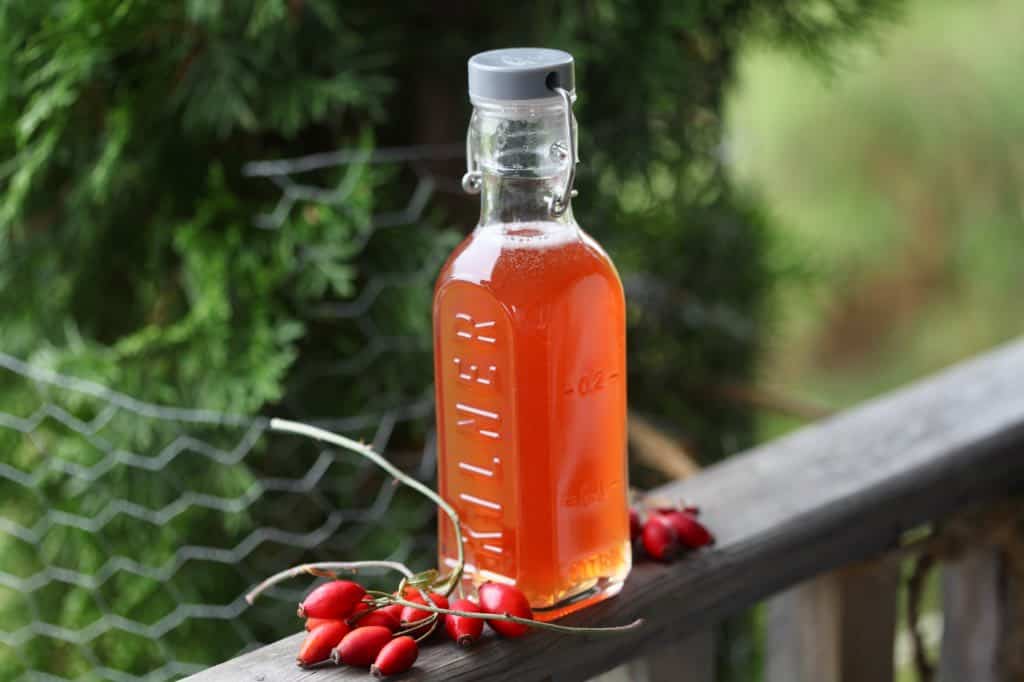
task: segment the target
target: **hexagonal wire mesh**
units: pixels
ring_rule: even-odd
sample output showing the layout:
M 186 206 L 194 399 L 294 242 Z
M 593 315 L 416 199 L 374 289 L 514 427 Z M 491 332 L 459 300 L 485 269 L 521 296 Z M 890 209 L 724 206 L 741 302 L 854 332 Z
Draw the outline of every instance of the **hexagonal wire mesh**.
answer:
M 331 559 L 380 558 L 427 561 L 433 542 L 433 507 L 410 491 L 397 488 L 354 455 L 322 448 L 292 437 L 270 436 L 266 419 L 143 402 L 108 387 L 31 365 L 0 351 L 0 617 L 0 680 L 60 679 L 157 680 L 178 678 L 299 629 L 293 606 L 310 583 L 300 581 L 272 591 L 250 609 L 242 597 L 261 577 L 298 562 Z M 378 150 L 370 155 L 346 150 L 296 159 L 259 162 L 245 167 L 246 175 L 270 179 L 282 192 L 274 211 L 260 217 L 258 227 L 279 229 L 296 203 L 343 204 L 347 187 L 325 189 L 295 181 L 295 174 L 359 162 L 395 164 L 460 157 L 465 149 L 459 144 Z M 404 352 L 402 344 L 379 333 L 368 314 L 378 296 L 391 287 L 422 286 L 424 272 L 372 273 L 356 299 L 328 306 L 321 314 L 354 320 L 369 338 L 364 350 L 330 367 L 333 376 L 357 376 L 371 357 Z M 384 412 L 348 415 L 317 422 L 327 428 L 368 436 L 379 451 L 385 450 L 397 426 L 415 422 L 429 435 L 433 402 L 426 397 L 412 401 L 396 399 Z M 458 191 L 458 182 L 437 178 L 416 168 L 416 186 L 404 209 L 375 216 L 357 248 L 362 250 L 376 229 L 416 225 L 436 191 Z M 433 438 L 428 435 L 422 452 L 388 453 L 402 466 L 426 481 L 434 476 Z

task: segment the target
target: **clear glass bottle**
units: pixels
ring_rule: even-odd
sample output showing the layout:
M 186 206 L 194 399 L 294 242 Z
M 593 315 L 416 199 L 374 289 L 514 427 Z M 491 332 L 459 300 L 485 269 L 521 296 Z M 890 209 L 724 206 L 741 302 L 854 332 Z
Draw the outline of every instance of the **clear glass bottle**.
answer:
M 490 580 L 512 582 L 525 592 L 540 619 L 552 619 L 619 592 L 631 566 L 626 449 L 625 307 L 621 282 L 607 254 L 575 223 L 570 202 L 576 160 L 572 56 L 556 50 L 514 49 L 483 53 L 470 60 L 470 94 L 474 109 L 467 141 L 470 171 L 463 181 L 469 191 L 482 191 L 480 223 L 448 260 L 437 281 L 434 303 L 435 362 L 440 494 L 458 509 L 464 525 L 467 581 L 477 584 Z M 441 566 L 455 564 L 455 537 L 447 520 L 439 520 Z

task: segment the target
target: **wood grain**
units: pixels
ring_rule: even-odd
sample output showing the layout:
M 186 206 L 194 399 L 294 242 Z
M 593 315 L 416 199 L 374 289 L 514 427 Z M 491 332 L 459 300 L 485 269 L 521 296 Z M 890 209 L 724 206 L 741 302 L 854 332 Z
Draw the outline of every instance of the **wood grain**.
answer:
M 643 616 L 645 626 L 628 634 L 598 640 L 536 632 L 518 641 L 488 640 L 467 653 L 443 644 L 426 650 L 406 680 L 500 680 L 584 679 L 632 659 L 652 646 L 702 629 L 780 590 L 851 562 L 877 555 L 895 546 L 902 531 L 1022 487 L 1024 472 L 1024 343 L 1015 343 L 726 461 L 690 479 L 658 490 L 660 494 L 699 504 L 720 542 L 716 547 L 670 565 L 645 562 L 636 566 L 621 596 L 565 619 L 570 623 L 621 624 Z M 292 663 L 300 638 L 292 637 L 189 678 L 193 682 L 276 681 L 365 679 L 365 671 L 300 671 Z

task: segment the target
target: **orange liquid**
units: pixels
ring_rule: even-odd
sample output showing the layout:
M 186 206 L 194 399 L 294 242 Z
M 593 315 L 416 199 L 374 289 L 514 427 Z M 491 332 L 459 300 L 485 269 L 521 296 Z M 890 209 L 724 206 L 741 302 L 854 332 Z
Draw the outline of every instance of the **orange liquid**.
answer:
M 626 443 L 625 305 L 621 283 L 611 261 L 595 242 L 575 227 L 556 226 L 502 232 L 502 226 L 479 228 L 456 249 L 438 278 L 434 306 L 436 396 L 439 443 L 439 487 L 441 495 L 457 508 L 464 526 L 467 580 L 477 585 L 488 580 L 512 582 L 524 591 L 539 618 L 551 619 L 617 593 L 630 568 Z M 442 515 L 439 529 L 441 566 L 455 564 L 455 538 L 449 520 Z

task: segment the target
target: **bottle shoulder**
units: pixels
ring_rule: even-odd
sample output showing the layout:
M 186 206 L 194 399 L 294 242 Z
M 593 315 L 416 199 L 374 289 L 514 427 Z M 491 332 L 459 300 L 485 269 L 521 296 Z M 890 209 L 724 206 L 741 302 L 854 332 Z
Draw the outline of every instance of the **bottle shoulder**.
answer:
M 618 274 L 609 256 L 596 240 L 574 224 L 559 230 L 537 230 L 527 226 L 518 226 L 477 228 L 455 248 L 441 269 L 437 282 L 438 289 L 450 280 L 458 280 L 483 284 L 494 284 L 504 280 L 539 278 L 548 281 L 579 278 L 588 274 L 603 273 L 618 280 Z
M 580 229 L 581 239 L 595 259 L 606 265 L 615 276 L 616 279 L 620 279 L 618 270 L 610 256 L 600 243 L 593 237 L 593 236 Z

